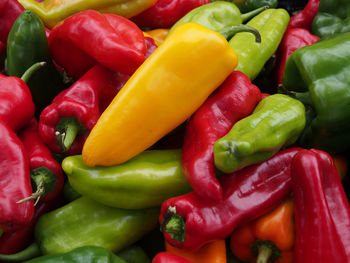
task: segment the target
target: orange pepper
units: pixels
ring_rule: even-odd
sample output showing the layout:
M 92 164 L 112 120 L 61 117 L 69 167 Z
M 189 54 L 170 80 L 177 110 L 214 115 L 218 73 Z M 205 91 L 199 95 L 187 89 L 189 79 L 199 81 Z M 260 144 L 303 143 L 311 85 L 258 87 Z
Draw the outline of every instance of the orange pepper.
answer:
M 155 29 L 147 31 L 145 32 L 153 38 L 157 46 L 158 46 L 163 43 L 169 31 L 169 29 L 157 28 L 159 29 Z
M 343 156 L 339 155 L 335 155 L 331 157 L 333 160 L 339 175 L 341 180 L 343 180 L 345 178 L 348 168 L 348 164 L 347 159 Z
M 238 228 L 231 236 L 230 244 L 232 253 L 238 258 L 245 261 L 264 263 L 268 262 L 271 259 L 276 259 L 275 263 L 293 263 L 293 247 L 295 235 L 293 213 L 293 203 L 292 199 L 287 199 L 271 212 L 261 217 L 249 224 Z M 255 246 L 256 248 L 257 260 L 253 252 Z
M 190 261 L 192 263 L 226 263 L 226 249 L 225 240 L 218 240 L 207 244 L 197 251 L 193 252 L 178 248 L 171 246 L 169 243 L 165 242 L 166 251 L 186 259 Z

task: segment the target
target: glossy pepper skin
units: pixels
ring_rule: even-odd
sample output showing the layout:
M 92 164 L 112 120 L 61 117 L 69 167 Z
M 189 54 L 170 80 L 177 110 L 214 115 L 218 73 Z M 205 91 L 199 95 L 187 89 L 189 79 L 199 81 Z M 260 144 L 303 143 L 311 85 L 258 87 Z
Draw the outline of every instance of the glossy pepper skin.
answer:
M 152 263 L 191 263 L 191 262 L 184 258 L 173 254 L 168 252 L 160 252 L 153 258 Z
M 229 42 L 231 48 L 235 50 L 238 56 L 238 65 L 236 70 L 240 71 L 247 75 L 252 81 L 258 75 L 267 61 L 276 51 L 281 41 L 288 24 L 290 17 L 286 10 L 282 9 L 269 9 L 262 12 L 246 24 L 258 30 L 261 36 L 261 43 L 257 43 L 252 35 L 247 33 L 240 33 L 231 38 Z
M 349 239 L 349 232 L 348 234 L 350 214 L 349 205 L 347 201 L 338 175 L 335 167 L 329 155 L 323 152 L 311 150 L 304 150 L 295 156 L 292 166 L 292 173 L 295 213 L 296 234 L 294 254 L 296 263 L 301 262 L 349 262 L 350 258 Z
M 238 121 L 225 136 L 217 140 L 214 144 L 214 161 L 217 168 L 225 173 L 229 173 L 240 169 L 249 165 L 263 161 L 269 158 L 279 151 L 283 147 L 289 146 L 295 142 L 303 131 L 306 122 L 305 115 L 305 108 L 301 102 L 286 95 L 280 94 L 275 94 L 262 99 L 258 104 L 251 115 Z
M 350 33 L 344 33 L 315 43 L 312 45 L 301 48 L 292 53 L 286 64 L 283 77 L 283 85 L 287 91 L 291 92 L 294 96 L 313 109 L 313 113 L 307 126 L 300 139 L 300 143 L 306 147 L 311 147 L 324 150 L 331 152 L 340 152 L 349 148 L 350 143 L 349 124 L 348 120 L 350 113 L 348 109 L 350 98 L 348 92 L 348 87 L 350 83 L 348 71 L 348 65 L 350 65 Z
M 117 15 L 111 14 L 101 14 L 93 10 L 87 10 L 82 12 L 75 14 L 66 19 L 51 30 L 48 40 L 50 51 L 56 63 L 65 69 L 65 70 L 70 77 L 77 79 L 91 68 L 98 63 L 112 70 L 125 74 L 131 74 L 145 61 L 146 45 L 142 31 L 132 22 L 127 19 Z
M 124 163 L 119 165 L 106 167 L 96 167 L 92 168 L 85 165 L 80 155 L 66 157 L 63 161 L 62 167 L 66 174 L 72 187 L 78 192 L 83 195 L 109 206 L 127 209 L 139 209 L 160 206 L 166 199 L 186 193 L 191 190 L 182 172 L 181 159 L 181 150 L 153 150 L 144 152 Z
M 86 0 L 82 1 L 78 0 L 65 0 L 61 1 L 49 0 L 40 1 L 32 0 L 19 0 L 20 3 L 27 9 L 31 10 L 37 14 L 47 27 L 52 28 L 60 22 L 70 16 L 85 10 L 91 9 L 96 10 L 102 13 L 110 13 L 126 17 L 130 17 L 135 15 L 150 7 L 155 4 L 156 0 L 140 0 L 142 1 L 134 0 Z
M 19 4 L 17 0 L 2 0 L 0 3 L 0 42 L 1 42 L 6 46 L 8 34 L 10 31 L 14 22 L 17 18 L 23 11 L 24 10 L 23 5 Z
M 255 9 L 262 7 L 267 6 L 270 8 L 276 8 L 278 4 L 278 1 L 276 0 L 233 0 L 232 2 L 237 5 L 241 12 L 249 12 Z
M 292 148 L 281 151 L 267 161 L 247 167 L 237 172 L 226 175 L 220 177 L 220 181 L 223 187 L 223 200 L 216 202 L 212 202 L 203 200 L 192 192 L 187 194 L 169 199 L 164 202 L 161 208 L 161 213 L 159 220 L 161 223 L 161 229 L 164 234 L 165 240 L 174 246 L 192 251 L 196 251 L 209 242 L 215 240 L 227 238 L 236 228 L 240 224 L 246 223 L 259 217 L 277 205 L 289 195 L 291 191 L 291 180 L 290 171 L 292 159 L 300 150 L 300 148 Z
M 350 32 L 350 3 L 345 0 L 323 0 L 319 2 L 318 12 L 313 21 L 312 26 L 312 33 L 322 38 L 346 32 Z
M 84 163 L 89 166 L 102 165 L 108 166 L 123 163 L 143 151 L 179 125 L 194 113 L 207 98 L 225 79 L 234 69 L 237 64 L 237 55 L 229 46 L 225 38 L 215 32 L 195 23 L 186 23 L 178 27 L 152 54 L 131 77 L 122 89 L 103 113 L 89 135 L 83 147 L 82 155 Z M 204 51 L 206 56 L 201 55 Z
M 129 76 L 108 69 L 100 65 L 96 65 L 85 74 L 69 88 L 63 91 L 56 96 L 50 105 L 45 108 L 41 113 L 39 121 L 39 133 L 41 138 L 53 152 L 68 154 L 80 154 L 84 143 L 90 131 L 96 123 L 101 114 L 118 92 L 128 80 Z
M 272 261 L 278 263 L 293 263 L 293 249 L 295 234 L 293 206 L 293 200 L 288 198 L 267 214 L 257 219 L 250 223 L 239 228 L 233 232 L 230 238 L 230 245 L 232 253 L 241 260 L 250 262 L 254 259 L 260 263 L 266 263 Z
M 163 28 L 159 28 L 151 30 L 144 32 L 151 36 L 154 40 L 157 46 L 158 46 L 163 43 L 169 31 L 169 29 Z
M 235 123 L 241 119 L 250 115 L 261 99 L 260 89 L 251 83 L 249 78 L 239 71 L 233 71 L 226 79 L 213 95 L 207 99 L 188 121 L 185 134 L 182 157 L 182 162 L 184 174 L 189 183 L 192 187 L 194 192 L 203 198 L 211 200 L 219 200 L 223 198 L 222 188 L 215 174 L 215 168 L 213 148 L 215 141 L 227 134 Z
M 186 14 L 193 9 L 206 4 L 210 3 L 210 0 L 158 0 L 153 6 L 149 8 L 137 15 L 131 18 L 139 27 L 162 28 L 170 28 L 174 24 L 181 18 Z
M 291 17 L 290 21 L 288 25 L 288 29 L 293 28 L 302 28 L 311 31 L 312 27 L 313 21 L 318 12 L 319 4 L 320 4 L 320 0 L 309 0 L 304 9 L 295 15 Z

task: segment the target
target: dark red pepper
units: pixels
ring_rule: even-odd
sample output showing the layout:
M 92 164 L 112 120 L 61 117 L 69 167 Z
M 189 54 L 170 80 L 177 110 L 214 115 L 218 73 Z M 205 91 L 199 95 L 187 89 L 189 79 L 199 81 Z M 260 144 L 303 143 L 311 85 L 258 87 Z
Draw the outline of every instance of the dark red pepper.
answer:
M 331 158 L 327 153 L 317 150 L 302 150 L 295 157 L 292 164 L 292 176 L 294 200 L 296 235 L 294 247 L 294 258 L 296 263 L 303 262 L 350 262 L 350 209 L 335 166 Z
M 234 71 L 223 83 L 218 89 L 196 112 L 190 119 L 187 125 L 182 153 L 182 162 L 184 175 L 196 194 L 203 198 L 211 200 L 220 200 L 223 196 L 222 188 L 215 174 L 215 168 L 213 148 L 214 142 L 230 131 L 235 122 L 249 115 L 254 109 L 256 105 L 261 99 L 260 89 L 251 83 L 249 77 L 238 71 Z
M 153 38 L 149 37 L 145 37 L 145 41 L 147 49 L 145 56 L 146 60 L 157 48 L 157 44 L 156 46 L 154 39 L 153 41 Z
M 69 76 L 77 79 L 98 63 L 115 71 L 127 74 L 131 74 L 145 61 L 146 45 L 142 31 L 131 21 L 118 15 L 110 14 L 102 14 L 93 10 L 87 10 L 71 16 L 53 28 L 50 33 L 48 38 L 49 48 L 56 63 L 64 68 Z
M 288 25 L 288 28 L 303 28 L 308 30 L 311 31 L 313 21 L 318 12 L 318 8 L 319 6 L 320 0 L 309 0 L 307 4 L 302 11 L 295 15 L 291 17 L 290 21 Z
M 181 257 L 168 252 L 161 252 L 157 254 L 156 254 L 152 261 L 152 263 L 191 263 L 188 260 Z
M 276 54 L 276 69 L 277 83 L 278 85 L 282 84 L 282 78 L 286 62 L 290 55 L 296 50 L 304 46 L 310 45 L 321 39 L 317 36 L 313 35 L 307 30 L 303 28 L 289 28 L 285 33 L 283 38 L 280 44 Z
M 50 151 L 39 136 L 37 120 L 33 118 L 30 123 L 19 132 L 19 136 L 24 146 L 29 158 L 30 168 L 30 174 L 32 182 L 32 185 L 35 185 L 36 192 L 29 197 L 25 198 L 25 200 L 31 199 L 36 200 L 40 200 L 42 202 L 46 202 L 55 198 L 59 195 L 63 187 L 64 182 L 62 169 L 60 165 L 53 157 Z
M 174 24 L 181 18 L 186 14 L 193 9 L 206 4 L 210 3 L 210 0 L 157 0 L 156 4 L 139 14 L 130 19 L 133 21 L 140 27 L 163 28 L 170 28 Z
M 52 151 L 56 153 L 75 154 L 80 154 L 84 143 L 91 129 L 93 128 L 101 114 L 128 79 L 129 76 L 116 72 L 110 70 L 100 65 L 96 65 L 70 87 L 66 90 L 62 91 L 59 95 L 54 98 L 53 102 L 42 111 L 39 122 L 39 133 L 41 138 Z
M 23 11 L 24 10 L 23 5 L 19 4 L 17 0 L 1 0 L 0 3 L 0 42 L 2 42 L 6 47 L 7 39 L 8 35 L 12 26 L 14 22 L 17 18 Z
M 182 248 L 193 251 L 197 250 L 207 243 L 214 240 L 221 240 L 227 238 L 239 224 L 246 223 L 257 218 L 276 206 L 290 194 L 292 189 L 291 174 L 291 164 L 293 158 L 302 148 L 289 148 L 278 153 L 268 160 L 259 164 L 253 165 L 233 173 L 221 176 L 220 181 L 223 188 L 223 197 L 222 201 L 212 202 L 204 200 L 192 192 L 187 194 L 169 199 L 162 204 L 160 217 L 161 229 L 167 242 L 176 247 Z

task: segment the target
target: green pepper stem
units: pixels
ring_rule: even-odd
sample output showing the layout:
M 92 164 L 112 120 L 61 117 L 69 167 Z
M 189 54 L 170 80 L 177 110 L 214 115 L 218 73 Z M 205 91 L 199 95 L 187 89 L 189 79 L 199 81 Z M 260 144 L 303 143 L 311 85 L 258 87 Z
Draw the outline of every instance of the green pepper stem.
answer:
M 172 239 L 182 242 L 186 241 L 185 240 L 185 222 L 182 216 L 176 214 L 176 210 L 174 213 L 174 209 L 173 207 L 169 207 L 167 212 L 165 216 L 162 221 L 160 230 L 164 233 L 168 233 L 170 234 Z
M 225 37 L 226 39 L 230 39 L 231 38 L 236 34 L 242 32 L 246 32 L 254 34 L 255 38 L 255 40 L 257 43 L 261 43 L 261 36 L 259 32 L 254 28 L 250 26 L 241 24 L 241 25 L 232 26 L 226 27 L 219 31 L 219 33 Z
M 0 254 L 0 259 L 1 261 L 14 262 L 22 262 L 29 259 L 42 255 L 39 247 L 36 243 L 33 243 L 25 249 L 17 253 L 9 255 Z
M 281 253 L 280 249 L 272 242 L 273 241 L 256 239 L 252 245 L 251 243 L 251 248 L 253 256 L 257 257 L 257 263 L 266 263 L 270 261 L 272 262 L 281 257 Z
M 23 74 L 21 78 L 26 84 L 28 81 L 35 72 L 41 68 L 46 65 L 46 62 L 38 62 L 34 64 L 26 70 Z
M 55 132 L 56 140 L 56 141 L 61 150 L 64 152 L 70 149 L 74 141 L 81 129 L 81 125 L 77 119 L 75 118 L 62 118 L 56 128 L 56 134 Z
M 270 247 L 262 245 L 262 246 L 259 247 L 259 251 L 257 259 L 257 261 L 255 262 L 260 263 L 267 263 L 269 260 L 272 254 L 272 249 Z
M 251 19 L 252 18 L 265 10 L 269 8 L 269 6 L 265 6 L 258 8 L 247 13 L 241 14 L 241 16 L 242 22 L 244 22 Z

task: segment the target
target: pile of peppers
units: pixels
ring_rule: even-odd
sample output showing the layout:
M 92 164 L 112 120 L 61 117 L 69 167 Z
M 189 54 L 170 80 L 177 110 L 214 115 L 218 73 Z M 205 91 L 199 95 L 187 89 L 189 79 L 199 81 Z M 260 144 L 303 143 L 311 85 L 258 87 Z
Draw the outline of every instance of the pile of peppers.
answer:
M 350 150 L 350 3 L 346 0 L 311 0 L 305 1 L 255 0 L 0 0 L 0 206 L 0 262 L 51 263 L 55 262 L 92 263 L 241 263 L 248 262 L 269 263 L 350 262 L 350 178 L 348 166 Z

